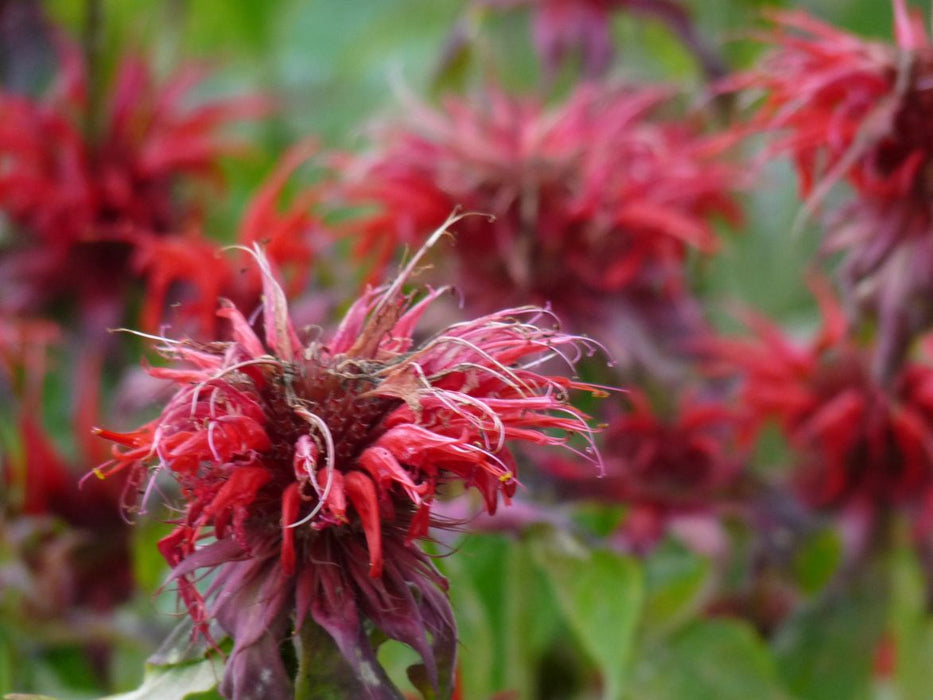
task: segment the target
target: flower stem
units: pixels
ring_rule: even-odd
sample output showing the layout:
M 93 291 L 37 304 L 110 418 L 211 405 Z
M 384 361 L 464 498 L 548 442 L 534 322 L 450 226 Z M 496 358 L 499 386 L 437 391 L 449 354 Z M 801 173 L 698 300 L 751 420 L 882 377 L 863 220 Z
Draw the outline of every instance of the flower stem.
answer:
M 295 700 L 336 700 L 346 698 L 370 698 L 374 700 L 403 700 L 402 696 L 385 674 L 381 667 L 373 668 L 364 661 L 360 668 L 368 673 L 357 672 L 345 658 L 328 632 L 308 617 L 301 627 L 299 634 L 300 642 L 298 671 L 295 684 Z
M 85 135 L 89 143 L 93 143 L 98 131 L 103 93 L 102 77 L 103 31 L 103 0 L 85 0 L 85 16 L 83 36 L 83 43 L 88 91 L 88 100 L 85 125 Z

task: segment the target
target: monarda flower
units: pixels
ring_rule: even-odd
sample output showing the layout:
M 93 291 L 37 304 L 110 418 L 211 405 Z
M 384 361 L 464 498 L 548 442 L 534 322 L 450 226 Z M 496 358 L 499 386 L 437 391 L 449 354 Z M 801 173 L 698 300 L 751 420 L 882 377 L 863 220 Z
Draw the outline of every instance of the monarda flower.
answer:
M 60 340 L 61 332 L 57 326 L 49 321 L 16 317 L 0 312 L 0 387 L 8 384 L 10 388 L 10 395 L 17 393 L 30 396 L 37 402 L 46 373 L 46 364 L 47 348 Z
M 448 100 L 440 111 L 416 106 L 411 124 L 385 129 L 375 152 L 345 164 L 345 194 L 353 203 L 375 205 L 376 212 L 355 222 L 360 254 L 374 255 L 383 266 L 399 243 L 418 244 L 421 231 L 432 230 L 454 206 L 494 214 L 495 220 L 464 220 L 454 252 L 457 280 L 468 307 L 487 312 L 503 303 L 551 303 L 557 313 L 593 335 L 606 328 L 605 311 L 628 316 L 629 338 L 638 334 L 638 327 L 677 326 L 686 284 L 685 259 L 690 248 L 708 254 L 718 247 L 712 220 L 719 215 L 734 220 L 740 215 L 730 193 L 737 183 L 736 171 L 723 160 L 727 139 L 704 137 L 689 123 L 651 118 L 668 96 L 661 89 L 601 89 L 581 87 L 561 106 L 549 110 L 534 99 L 520 99 L 492 90 L 481 100 Z
M 933 167 L 933 128 L 928 117 L 933 98 L 933 46 L 918 16 L 911 16 L 903 0 L 893 0 L 897 45 L 864 40 L 797 11 L 773 13 L 777 28 L 763 37 L 776 48 L 753 70 L 733 80 L 738 87 L 760 91 L 765 94 L 754 122 L 759 127 L 777 134 L 770 153 L 791 153 L 810 212 L 835 184 L 845 180 L 855 192 L 830 219 L 825 251 L 844 253 L 842 276 L 851 305 L 878 314 L 882 332 L 875 373 L 884 378 L 894 374 L 912 338 L 933 321 L 933 309 L 928 300 L 933 294 L 933 210 L 930 205 Z
M 28 612 L 34 624 L 60 625 L 62 621 L 90 614 L 104 615 L 130 598 L 135 589 L 131 550 L 131 532 L 122 513 L 124 485 L 120 479 L 79 489 L 81 473 L 90 461 L 66 460 L 33 414 L 23 410 L 15 435 L 20 449 L 0 454 L 0 481 L 5 491 L 0 518 L 5 518 L 22 532 L 54 525 L 59 531 L 47 541 L 37 539 L 32 552 L 19 564 L 32 571 L 37 590 L 23 591 L 31 601 Z M 88 642 L 79 628 L 73 636 L 77 641 Z
M 582 470 L 577 462 L 558 458 L 544 460 L 545 467 L 559 479 L 557 486 L 562 496 L 631 506 L 617 538 L 626 546 L 642 552 L 650 548 L 680 519 L 716 519 L 717 500 L 723 501 L 730 486 L 735 484 L 744 463 L 737 442 L 739 421 L 730 408 L 713 398 L 701 398 L 694 392 L 686 392 L 672 411 L 663 412 L 656 409 L 645 394 L 631 389 L 625 395 L 632 408 L 610 418 L 602 435 L 601 450 L 605 457 L 605 476 L 600 480 Z
M 880 384 L 869 372 L 873 348 L 860 345 L 852 338 L 839 305 L 825 290 L 818 291 L 824 315 L 823 329 L 808 343 L 794 342 L 771 322 L 754 317 L 757 339 L 717 341 L 719 357 L 742 378 L 739 399 L 742 411 L 750 417 L 752 437 L 769 422 L 776 422 L 796 456 L 793 478 L 803 499 L 811 506 L 836 512 L 866 510 L 872 514 L 902 509 L 919 524 L 929 519 L 929 506 L 933 504 L 933 459 L 929 447 L 933 432 L 933 365 L 917 360 L 905 363 L 890 383 Z
M 187 336 L 214 338 L 221 319 L 215 317 L 216 299 L 223 297 L 244 308 L 252 308 L 259 302 L 262 285 L 261 275 L 243 262 L 247 255 L 236 258 L 223 256 L 219 243 L 199 235 L 150 237 L 141 241 L 134 253 L 133 263 L 148 277 L 147 301 L 140 320 L 143 328 L 149 330 L 157 328 L 162 320 L 167 320 L 176 328 L 183 327 Z M 320 228 L 314 209 L 322 195 L 322 189 L 316 186 L 304 187 L 283 204 L 283 194 L 295 171 L 317 152 L 316 142 L 308 138 L 287 151 L 247 204 L 240 225 L 237 238 L 240 245 L 247 248 L 261 241 L 266 258 L 280 270 L 290 273 L 285 291 L 296 293 L 307 286 L 307 273 L 316 254 L 314 240 Z M 173 307 L 173 315 L 167 316 L 164 310 L 170 300 Z M 178 295 L 179 290 L 189 292 L 183 296 Z
M 240 311 L 225 301 L 217 313 L 230 323 L 231 340 L 207 343 L 161 339 L 160 352 L 186 366 L 149 369 L 152 375 L 175 382 L 179 388 L 157 419 L 132 432 L 97 431 L 119 445 L 99 473 L 169 471 L 181 486 L 184 502 L 175 530 L 160 543 L 185 605 L 202 633 L 213 620 L 234 640 L 221 691 L 233 698 L 290 698 L 295 693 L 279 647 L 293 632 L 302 634 L 305 658 L 312 654 L 321 629 L 336 644 L 357 679 L 353 697 L 396 697 L 378 663 L 370 632 L 373 627 L 417 650 L 423 661 L 419 678 L 445 695 L 450 692 L 457 634 L 442 578 L 415 542 L 427 535 L 434 501 L 445 485 L 478 490 L 489 513 L 511 498 L 519 484 L 509 442 L 587 447 L 593 433 L 585 415 L 567 403 L 568 390 L 594 387 L 540 372 L 543 361 L 555 357 L 571 360 L 592 344 L 549 327 L 550 313 L 532 306 L 512 309 L 451 326 L 419 344 L 412 335 L 417 321 L 443 290 L 431 291 L 417 301 L 401 289 L 421 255 L 416 256 L 392 284 L 367 292 L 351 306 L 335 332 L 302 338 L 293 327 L 282 291 L 261 251 L 255 252 L 264 283 L 261 332 L 256 332 Z M 195 585 L 205 568 L 216 572 L 205 591 Z
M 219 158 L 243 149 L 220 129 L 233 120 L 257 116 L 267 108 L 258 98 L 218 99 L 191 105 L 191 93 L 200 80 L 199 72 L 187 68 L 160 85 L 148 65 L 136 57 L 122 60 L 111 91 L 98 107 L 88 98 L 90 80 L 79 52 L 74 46 L 61 39 L 59 75 L 50 90 L 39 100 L 0 91 L 0 207 L 12 229 L 0 268 L 0 283 L 6 307 L 14 310 L 47 313 L 75 307 L 85 315 L 95 314 L 95 325 L 113 325 L 120 320 L 132 279 L 142 275 L 133 254 L 156 239 L 172 236 L 194 237 L 189 230 L 200 214 L 184 191 L 193 184 L 215 181 L 220 177 Z
M 38 630 L 39 649 L 68 643 L 82 647 L 104 678 L 114 629 L 109 616 L 115 607 L 130 597 L 135 590 L 130 543 L 131 532 L 120 508 L 124 485 L 120 479 L 79 490 L 80 475 L 106 455 L 98 439 L 95 452 L 67 459 L 42 425 L 43 386 L 46 380 L 48 347 L 61 344 L 61 329 L 47 321 L 2 318 L 0 314 L 0 393 L 4 398 L 0 413 L 7 423 L 0 439 L 0 587 L 3 591 L 0 614 L 9 625 Z M 77 443 L 80 447 L 89 428 L 77 421 Z M 97 406 L 82 406 L 90 420 Z

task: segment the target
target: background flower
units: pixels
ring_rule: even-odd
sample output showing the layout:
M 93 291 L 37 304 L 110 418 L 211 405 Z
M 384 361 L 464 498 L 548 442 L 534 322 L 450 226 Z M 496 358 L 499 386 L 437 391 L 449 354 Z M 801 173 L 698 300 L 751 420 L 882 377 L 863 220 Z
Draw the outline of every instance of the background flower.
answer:
M 197 205 L 182 196 L 185 183 L 217 183 L 220 177 L 219 157 L 243 151 L 243 145 L 219 131 L 226 123 L 258 116 L 268 109 L 265 102 L 256 98 L 218 99 L 193 107 L 186 104 L 201 75 L 191 67 L 178 73 L 170 82 L 159 85 L 149 65 L 137 56 L 123 59 L 97 125 L 96 105 L 89 94 L 87 69 L 77 46 L 60 37 L 58 42 L 60 63 L 54 83 L 43 97 L 36 99 L 8 92 L 0 94 L 0 107 L 4 115 L 0 146 L 4 166 L 0 174 L 0 207 L 13 229 L 0 271 L 5 307 L 21 312 L 44 313 L 73 306 L 89 318 L 88 324 L 114 324 L 119 321 L 131 283 L 142 271 L 133 267 L 133 251 L 166 237 L 189 238 L 188 245 L 200 245 L 192 229 L 199 216 Z
M 702 135 L 692 123 L 664 118 L 658 112 L 668 96 L 662 88 L 598 88 L 583 85 L 558 106 L 549 110 L 534 99 L 519 99 L 495 90 L 471 101 L 450 99 L 440 112 L 416 106 L 410 125 L 387 127 L 378 135 L 373 153 L 339 165 L 346 169 L 344 192 L 351 203 L 377 206 L 376 212 L 352 223 L 350 232 L 359 232 L 358 255 L 375 254 L 377 267 L 385 265 L 389 254 L 403 244 L 416 243 L 418 233 L 436 225 L 453 206 L 494 215 L 495 219 L 472 218 L 461 223 L 459 241 L 453 250 L 454 273 L 467 306 L 485 312 L 505 303 L 548 303 L 577 330 L 588 332 L 607 344 L 619 361 L 630 355 L 648 364 L 661 347 L 679 344 L 698 322 L 698 313 L 687 297 L 686 262 L 690 249 L 709 254 L 718 247 L 713 221 L 719 216 L 738 223 L 740 212 L 732 193 L 738 187 L 738 171 L 724 159 L 729 137 Z
M 893 0 L 896 45 L 866 40 L 819 21 L 800 11 L 773 14 L 778 27 L 762 37 L 776 48 L 753 69 L 733 82 L 738 86 L 761 90 L 765 96 L 753 125 L 776 133 L 768 153 L 790 153 L 794 158 L 806 204 L 804 213 L 812 212 L 836 184 L 846 180 L 855 191 L 833 215 L 823 244 L 827 253 L 843 253 L 842 282 L 850 305 L 864 314 L 877 315 L 881 328 L 875 373 L 890 379 L 908 350 L 912 336 L 928 327 L 933 317 L 926 299 L 930 292 L 931 228 L 929 180 L 931 141 L 926 115 L 931 104 L 928 85 L 933 54 L 921 17 L 910 12 L 903 0 Z

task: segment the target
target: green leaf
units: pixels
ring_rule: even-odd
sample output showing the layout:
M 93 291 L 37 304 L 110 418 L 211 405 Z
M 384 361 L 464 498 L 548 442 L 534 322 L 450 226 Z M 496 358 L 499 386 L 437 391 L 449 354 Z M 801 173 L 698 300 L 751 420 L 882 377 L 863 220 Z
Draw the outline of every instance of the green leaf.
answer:
M 632 684 L 626 697 L 656 700 L 750 700 L 780 700 L 788 697 L 780 685 L 773 661 L 764 645 L 750 626 L 742 622 L 730 620 L 694 621 L 662 645 L 643 646 L 634 671 Z
M 537 697 L 540 665 L 549 645 L 553 643 L 556 628 L 560 622 L 557 606 L 548 587 L 539 585 L 540 576 L 528 542 L 500 535 L 474 533 L 466 537 L 457 546 L 457 555 L 439 560 L 439 564 L 450 579 L 451 598 L 459 629 L 461 675 L 465 697 L 488 697 L 500 691 L 517 693 L 520 697 Z
M 270 22 L 281 7 L 281 3 L 274 0 L 241 0 L 237 2 L 226 2 L 222 0 L 201 0 L 196 3 L 191 3 L 186 6 L 188 13 L 186 31 L 188 43 L 196 48 L 215 52 L 228 51 L 233 48 L 237 54 L 254 53 L 260 54 L 269 47 L 268 35 Z M 216 31 L 219 26 L 224 28 L 223 32 Z
M 604 682 L 604 698 L 620 698 L 628 676 L 635 632 L 642 610 L 644 599 L 644 584 L 640 568 L 635 559 L 604 550 L 589 551 L 565 534 L 554 532 L 542 537 L 535 542 L 536 561 L 548 577 L 565 618 L 584 649 L 600 668 Z
M 149 665 L 161 667 L 168 666 L 177 666 L 200 662 L 209 656 L 214 647 L 202 634 L 194 635 L 194 623 L 190 617 L 185 617 L 169 632 L 156 651 L 151 654 L 148 660 Z M 216 623 L 212 623 L 209 632 L 209 636 L 225 653 L 232 648 L 232 642 Z
M 172 526 L 165 523 L 155 518 L 141 518 L 135 525 L 132 531 L 133 545 L 132 549 L 134 577 L 141 591 L 154 595 L 166 579 L 169 568 L 157 546 L 158 541 L 172 530 Z
M 802 608 L 779 629 L 774 642 L 774 648 L 780 674 L 790 689 L 802 700 L 836 700 L 843 698 L 854 700 L 869 697 L 874 657 L 886 618 L 888 592 L 885 580 L 874 567 L 845 582 L 848 588 L 830 592 Z
M 923 700 L 929 697 L 933 681 L 933 622 L 927 613 L 925 577 L 914 551 L 906 541 L 891 556 L 892 598 L 890 623 L 896 654 L 895 676 L 894 681 L 899 700 Z
M 102 692 L 87 653 L 79 647 L 71 646 L 62 646 L 49 649 L 43 657 L 48 666 L 62 682 L 67 683 L 66 687 L 80 693 L 97 693 Z
M 704 592 L 708 589 L 711 569 L 709 561 L 673 541 L 667 541 L 653 552 L 645 561 L 646 607 L 643 626 L 647 634 L 653 637 L 662 635 L 688 620 L 702 602 Z
M 214 689 L 223 673 L 223 665 L 219 658 L 212 656 L 196 662 L 169 666 L 148 665 L 142 685 L 135 690 L 117 695 L 110 696 L 105 700 L 147 700 L 153 698 L 164 700 L 193 700 L 194 696 L 206 693 Z
M 443 559 L 444 569 L 450 584 L 450 598 L 458 629 L 458 662 L 461 674 L 464 696 L 470 698 L 481 698 L 490 697 L 494 691 L 493 678 L 495 638 L 487 608 L 472 579 L 468 557 L 458 555 Z
M 601 503 L 582 503 L 576 505 L 573 512 L 573 521 L 575 525 L 600 538 L 606 538 L 619 529 L 620 524 L 625 518 L 629 508 L 624 505 L 612 505 Z
M 806 593 L 813 594 L 822 589 L 831 579 L 840 563 L 842 555 L 842 545 L 837 532 L 831 529 L 826 528 L 817 533 L 806 541 L 797 553 L 794 560 L 794 571 L 797 582 Z
M 186 617 L 173 628 L 155 652 L 150 655 L 146 663 L 142 684 L 134 690 L 111 696 L 104 700 L 142 700 L 146 698 L 158 698 L 162 700 L 213 700 L 220 697 L 216 687 L 223 674 L 224 663 L 221 656 L 207 640 L 193 635 L 193 621 Z M 222 653 L 229 653 L 233 643 L 216 625 L 212 625 L 210 632 L 212 638 Z
M 387 639 L 378 644 L 377 654 L 378 662 L 392 683 L 404 693 L 414 693 L 416 689 L 407 676 L 408 669 L 420 663 L 421 659 L 417 652 L 406 644 L 393 639 Z
M 533 556 L 531 540 L 511 540 L 504 569 L 503 589 L 505 602 L 503 621 L 505 646 L 504 655 L 508 688 L 519 692 L 522 697 L 540 695 L 537 672 L 544 650 L 552 640 L 554 627 L 558 619 L 554 602 L 548 589 L 536 584 L 539 575 Z
M 0 629 L 0 693 L 12 691 L 15 686 L 14 673 L 16 666 L 15 648 L 2 629 Z

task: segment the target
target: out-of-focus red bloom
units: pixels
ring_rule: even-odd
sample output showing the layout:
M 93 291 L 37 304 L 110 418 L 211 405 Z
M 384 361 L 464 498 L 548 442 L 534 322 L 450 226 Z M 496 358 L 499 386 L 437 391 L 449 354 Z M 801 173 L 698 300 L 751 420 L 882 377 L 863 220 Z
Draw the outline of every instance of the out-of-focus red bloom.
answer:
M 13 230 L 0 270 L 4 306 L 19 310 L 48 311 L 50 306 L 76 304 L 84 309 L 123 309 L 128 281 L 141 272 L 133 267 L 133 251 L 153 245 L 154 240 L 183 233 L 198 216 L 198 210 L 185 195 L 184 187 L 196 182 L 216 181 L 219 177 L 218 157 L 242 151 L 242 145 L 221 133 L 220 128 L 233 120 L 257 116 L 266 109 L 265 102 L 256 98 L 218 99 L 191 106 L 191 93 L 201 78 L 199 71 L 188 69 L 180 72 L 169 82 L 159 85 L 147 64 L 137 57 L 123 60 L 99 121 L 98 133 L 87 133 L 92 125 L 88 78 L 78 49 L 62 40 L 59 78 L 41 100 L 0 92 L 0 206 Z M 147 271 L 158 279 L 152 262 Z M 159 315 L 150 309 L 147 316 Z
M 257 243 L 261 244 L 268 259 L 279 267 L 286 266 L 294 267 L 302 272 L 289 279 L 289 290 L 300 290 L 305 288 L 314 252 L 311 232 L 320 227 L 312 212 L 322 196 L 319 188 L 309 187 L 299 190 L 287 205 L 281 206 L 280 202 L 290 179 L 299 168 L 317 154 L 319 148 L 316 139 L 308 138 L 298 143 L 288 150 L 249 204 L 243 218 L 238 236 L 240 244 L 248 247 Z
M 202 236 L 194 227 L 182 234 L 162 237 L 146 237 L 138 241 L 133 254 L 132 264 L 147 278 L 146 302 L 141 314 L 140 326 L 148 330 L 156 329 L 164 319 L 174 326 L 189 319 L 203 333 L 209 334 L 214 328 L 216 299 L 225 293 L 230 294 L 235 272 L 224 258 L 220 246 L 215 242 Z M 169 299 L 173 299 L 174 311 L 166 317 L 165 309 Z M 188 293 L 179 298 L 179 287 Z
M 873 666 L 873 674 L 876 679 L 887 681 L 894 678 L 897 670 L 898 653 L 897 646 L 898 646 L 897 639 L 890 633 L 885 633 L 878 642 L 874 653 Z
M 843 279 L 851 295 L 880 315 L 882 343 L 878 355 L 879 373 L 886 376 L 894 372 L 913 335 L 933 320 L 933 307 L 926 301 L 933 293 L 933 212 L 930 207 L 933 166 L 933 128 L 928 117 L 933 101 L 933 46 L 918 15 L 911 15 L 903 0 L 893 0 L 897 46 L 868 41 L 842 31 L 798 11 L 773 13 L 778 27 L 763 38 L 777 47 L 757 68 L 735 79 L 736 86 L 761 90 L 765 96 L 755 120 L 759 127 L 779 133 L 771 152 L 788 152 L 793 156 L 809 208 L 821 200 L 831 186 L 845 179 L 853 188 L 856 196 L 835 216 L 825 246 L 828 252 L 844 251 Z
M 738 424 L 735 414 L 720 401 L 702 400 L 689 393 L 683 395 L 676 408 L 669 416 L 653 409 L 647 397 L 638 391 L 630 390 L 627 394 L 632 409 L 609 419 L 600 447 L 605 457 L 605 478 L 596 480 L 571 461 L 551 459 L 546 462 L 551 472 L 561 480 L 561 494 L 575 498 L 584 497 L 605 502 L 630 505 L 632 509 L 620 534 L 629 546 L 642 550 L 653 546 L 663 534 L 672 518 L 688 515 L 709 515 L 715 511 L 716 503 L 740 472 L 743 464 L 737 444 Z
M 358 253 L 375 254 L 380 265 L 402 244 L 417 243 L 423 231 L 437 225 L 454 205 L 495 216 L 495 220 L 474 218 L 461 222 L 454 254 L 458 284 L 468 306 L 485 311 L 505 303 L 552 303 L 556 311 L 585 331 L 598 325 L 610 294 L 613 308 L 644 308 L 673 303 L 684 294 L 684 260 L 690 248 L 709 253 L 718 245 L 711 221 L 717 214 L 735 220 L 740 214 L 729 192 L 737 185 L 737 172 L 722 159 L 728 138 L 702 136 L 689 123 L 651 119 L 668 95 L 661 89 L 599 89 L 582 86 L 561 106 L 548 110 L 533 99 L 518 99 L 494 90 L 480 100 L 449 100 L 441 111 L 415 106 L 411 124 L 385 130 L 375 153 L 345 165 L 347 197 L 355 203 L 377 205 L 376 212 L 356 223 L 361 236 Z
M 450 688 L 455 648 L 454 624 L 441 577 L 413 541 L 426 536 L 437 489 L 450 481 L 478 489 L 489 512 L 513 495 L 517 485 L 516 466 L 506 444 L 514 440 L 562 446 L 571 434 L 591 435 L 586 416 L 567 403 L 567 390 L 591 387 L 536 370 L 544 357 L 575 355 L 585 341 L 542 326 L 549 314 L 528 306 L 454 325 L 417 345 L 412 336 L 416 322 L 443 290 L 431 292 L 417 303 L 400 290 L 418 258 L 389 287 L 368 291 L 351 307 L 336 331 L 324 337 L 300 338 L 292 324 L 283 293 L 261 251 L 256 253 L 264 288 L 260 335 L 229 301 L 217 313 L 231 323 L 232 339 L 226 342 L 162 341 L 161 352 L 188 365 L 150 369 L 152 375 L 176 382 L 180 388 L 156 420 L 131 433 L 97 432 L 120 445 L 102 472 L 168 470 L 180 483 L 185 500 L 183 515 L 159 547 L 172 566 L 182 598 L 201 631 L 214 618 L 235 641 L 222 688 L 234 698 L 264 678 L 264 698 L 292 697 L 291 683 L 280 658 L 279 645 L 308 618 L 328 632 L 376 698 L 387 696 L 365 620 L 419 652 L 432 685 Z M 195 586 L 198 569 L 218 569 L 205 595 Z
M 751 319 L 759 338 L 746 340 L 722 340 L 717 343 L 720 358 L 742 377 L 739 402 L 751 421 L 752 436 L 767 422 L 775 419 L 799 457 L 794 476 L 804 499 L 815 507 L 838 509 L 855 504 L 866 504 L 874 508 L 902 507 L 922 516 L 933 487 L 933 453 L 929 450 L 933 433 L 933 365 L 918 361 L 905 363 L 889 385 L 879 384 L 870 374 L 871 349 L 860 345 L 849 335 L 841 309 L 826 291 L 818 289 L 825 325 L 810 343 L 795 343 L 769 321 L 759 318 Z
M 34 574 L 37 585 L 49 597 L 43 600 L 31 590 L 22 591 L 30 601 L 30 613 L 37 616 L 35 622 L 59 622 L 84 609 L 103 614 L 130 597 L 135 587 L 130 542 L 130 530 L 121 512 L 125 484 L 123 479 L 79 488 L 80 476 L 87 463 L 71 464 L 61 454 L 33 415 L 27 413 L 21 418 L 18 433 L 20 448 L 16 457 L 11 453 L 4 455 L 2 480 L 7 496 L 4 517 L 23 522 L 19 530 L 29 529 L 29 521 L 39 526 L 44 520 L 66 525 L 66 529 L 41 546 L 37 544 L 23 565 L 35 568 Z M 49 556 L 56 561 L 56 571 L 41 565 Z
M 11 388 L 11 396 L 15 386 L 17 393 L 30 397 L 36 402 L 41 392 L 41 383 L 46 375 L 45 367 L 48 347 L 60 338 L 60 329 L 51 322 L 35 319 L 23 319 L 0 313 L 0 386 L 7 382 Z
M 149 288 L 141 322 L 142 328 L 153 329 L 159 325 L 168 301 L 174 302 L 175 312 L 166 319 L 176 328 L 180 325 L 189 335 L 197 337 L 216 337 L 216 300 L 221 297 L 232 300 L 239 308 L 250 309 L 258 306 L 262 287 L 261 274 L 244 262 L 248 255 L 237 257 L 223 254 L 221 247 L 213 241 L 189 231 L 182 235 L 151 237 L 141 241 L 134 254 L 133 265 L 147 276 Z M 313 211 L 322 196 L 320 187 L 302 187 L 283 207 L 281 200 L 294 172 L 317 152 L 316 141 L 308 139 L 290 148 L 246 206 L 238 234 L 238 243 L 247 247 L 260 242 L 269 261 L 287 275 L 287 292 L 296 293 L 306 287 L 308 274 L 316 253 L 313 242 L 320 225 Z M 179 290 L 188 293 L 179 298 Z
M 14 564 L 30 572 L 30 584 L 11 584 L 24 598 L 33 622 L 57 623 L 80 611 L 106 612 L 129 597 L 133 589 L 129 531 L 121 513 L 122 479 L 79 491 L 78 481 L 88 462 L 70 465 L 41 426 L 41 394 L 46 373 L 47 347 L 60 339 L 59 329 L 48 321 L 7 319 L 0 317 L 0 388 L 9 383 L 10 390 L 2 411 L 18 429 L 7 431 L 0 445 L 0 538 L 15 531 L 24 537 L 35 530 L 36 541 Z M 92 421 L 96 406 L 85 407 Z M 99 451 L 85 456 L 93 460 Z M 39 534 L 47 529 L 48 538 Z M 68 526 L 60 533 L 62 523 Z

